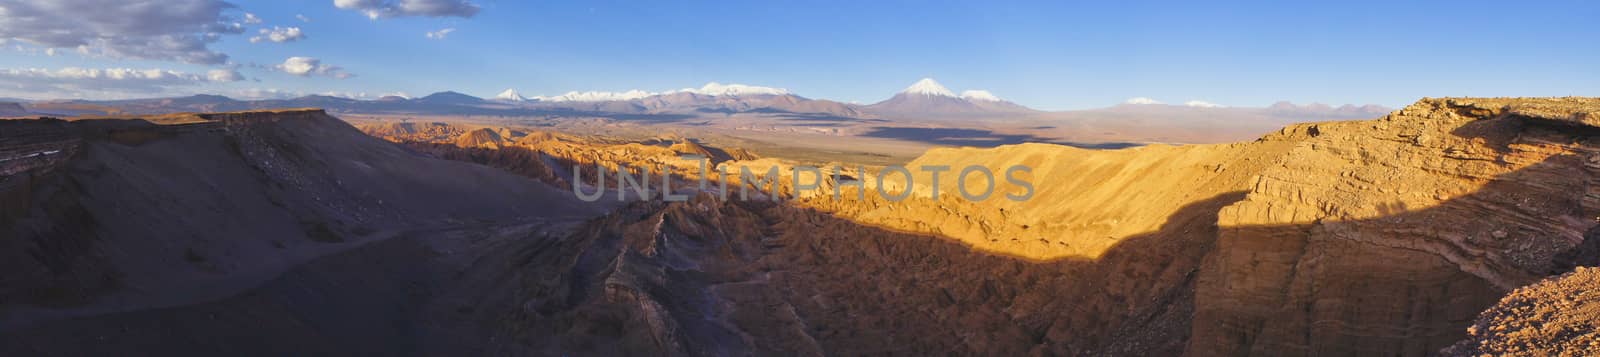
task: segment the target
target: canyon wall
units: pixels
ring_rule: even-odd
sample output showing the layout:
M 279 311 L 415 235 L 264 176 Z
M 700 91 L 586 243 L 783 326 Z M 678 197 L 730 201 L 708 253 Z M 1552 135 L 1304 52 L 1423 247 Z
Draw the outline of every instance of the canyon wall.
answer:
M 801 195 L 794 202 L 863 224 L 948 238 L 981 251 L 1041 262 L 1063 259 L 1101 259 L 1134 237 L 1201 238 L 1204 260 L 1147 261 L 1196 276 L 1188 353 L 1195 355 L 1429 354 L 1460 339 L 1472 318 L 1506 292 L 1571 267 L 1556 262 L 1580 245 L 1600 214 L 1600 128 L 1592 125 L 1600 100 L 1585 98 L 1543 99 L 1426 99 L 1377 120 L 1299 124 L 1249 143 L 1095 151 L 1034 144 L 985 149 L 936 149 L 907 165 L 914 173 L 911 198 L 896 203 L 873 194 L 875 180 L 868 180 L 866 200 L 855 200 L 850 187 L 842 200 L 819 194 Z M 1017 203 L 998 197 L 1019 189 L 1002 187 L 996 196 L 975 204 L 957 196 L 953 171 L 945 172 L 940 187 L 930 187 L 932 175 L 917 170 L 924 165 L 947 165 L 957 170 L 976 162 L 999 174 L 1009 165 L 1028 165 L 1037 191 L 1032 199 Z M 1232 200 L 1209 212 L 1184 211 L 1194 203 L 1214 199 Z M 1159 229 L 1198 215 L 1216 220 L 1171 231 Z M 892 193 L 907 185 L 893 173 L 885 184 Z M 983 187 L 983 181 L 969 178 L 969 187 Z M 1120 279 L 1149 279 L 1145 276 L 1116 276 Z M 1180 287 L 1156 285 L 1154 291 Z

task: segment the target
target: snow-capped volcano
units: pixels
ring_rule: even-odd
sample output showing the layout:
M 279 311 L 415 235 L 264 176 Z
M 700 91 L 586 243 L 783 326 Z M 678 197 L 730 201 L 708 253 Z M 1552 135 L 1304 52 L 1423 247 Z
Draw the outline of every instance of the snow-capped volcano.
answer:
M 1004 100 L 986 90 L 966 90 L 959 95 L 930 78 L 923 78 L 887 100 L 865 107 L 868 111 L 888 116 L 923 117 L 956 115 L 960 116 L 1033 112 L 1033 110 Z
M 903 94 L 915 94 L 950 97 L 956 97 L 956 94 L 951 91 L 933 79 L 931 78 L 923 78 L 900 92 Z
M 528 100 L 514 89 L 508 89 L 496 95 L 494 99 L 507 101 L 511 101 L 518 102 L 524 101 Z

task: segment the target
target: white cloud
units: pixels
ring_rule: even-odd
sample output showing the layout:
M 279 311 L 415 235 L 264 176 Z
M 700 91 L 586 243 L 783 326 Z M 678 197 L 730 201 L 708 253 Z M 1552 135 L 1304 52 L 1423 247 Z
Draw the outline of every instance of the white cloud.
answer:
M 1184 103 L 1185 106 L 1193 107 L 1206 108 L 1220 108 L 1225 106 L 1209 102 L 1198 100 L 1191 100 Z
M 306 76 L 324 76 L 342 79 L 354 76 L 344 71 L 341 67 L 321 63 L 319 59 L 308 57 L 297 57 L 289 57 L 281 64 L 273 66 L 275 69 L 293 75 L 305 77 Z
M 253 13 L 245 13 L 243 20 L 242 20 L 244 24 L 259 24 L 263 21 Z
M 969 100 L 984 101 L 999 102 L 1003 100 L 990 92 L 985 90 L 966 90 L 961 93 L 960 97 Z
M 234 70 L 224 69 L 212 70 L 202 74 L 163 69 L 93 68 L 66 67 L 54 70 L 40 68 L 0 69 L 0 91 L 12 93 L 24 93 L 31 96 L 72 97 L 120 97 L 149 96 L 173 93 L 171 89 L 210 83 L 231 82 L 243 80 L 243 76 Z
M 108 68 L 104 69 L 92 68 L 66 67 L 54 71 L 40 68 L 12 69 L 0 69 L 0 78 L 12 79 L 21 78 L 40 78 L 70 80 L 139 81 L 141 80 L 174 82 L 235 81 L 243 78 L 235 71 L 222 69 L 209 71 L 207 75 L 191 74 L 179 71 L 159 69 Z
M 1164 103 L 1150 98 L 1144 97 L 1135 97 L 1126 100 L 1123 104 L 1143 105 L 1164 104 Z
M 282 90 L 275 88 L 250 88 L 246 89 L 233 91 L 233 96 L 237 98 L 246 99 L 289 99 L 303 97 L 309 95 L 314 95 L 352 99 L 369 100 L 379 98 L 383 96 L 393 95 L 406 96 L 403 92 L 375 95 L 365 92 L 350 92 L 328 91 L 317 93 L 311 93 L 300 91 Z
M 425 33 L 425 37 L 431 39 L 441 40 L 446 38 L 449 34 L 455 31 L 455 28 L 445 28 L 437 31 L 433 31 Z
M 235 70 L 227 69 L 215 69 L 207 72 L 207 78 L 213 82 L 230 82 L 243 80 L 244 78 L 240 73 Z
M 310 23 L 311 19 L 308 17 L 302 14 L 298 14 L 294 16 L 299 20 L 306 23 Z
M 251 88 L 234 91 L 232 97 L 243 99 L 250 99 L 254 100 L 263 99 L 285 99 L 303 96 L 303 92 L 287 91 L 271 88 L 265 89 L 259 88 Z
M 18 41 L 44 48 L 77 49 L 81 54 L 118 58 L 176 61 L 201 64 L 219 64 L 227 62 L 227 55 L 212 50 L 208 47 L 223 35 L 243 33 L 243 28 L 235 19 L 223 13 L 235 6 L 219 0 L 7 0 L 0 3 L 0 38 Z
M 479 11 L 481 7 L 464 0 L 333 0 L 336 8 L 359 11 L 371 19 L 411 16 L 446 17 L 458 17 L 469 18 L 473 16 Z
M 743 95 L 778 95 L 789 94 L 786 89 L 781 88 L 754 86 L 739 84 L 729 84 L 725 85 L 715 82 L 710 82 L 698 89 L 692 88 L 686 88 L 678 90 L 677 92 L 686 92 L 713 96 L 728 95 L 734 96 Z
M 306 38 L 299 27 L 281 27 L 275 26 L 271 28 L 263 28 L 259 30 L 259 35 L 249 38 L 250 43 L 258 43 L 262 41 L 269 41 L 278 43 L 290 42 Z
M 350 99 L 362 99 L 369 98 L 368 94 L 364 92 L 343 92 L 329 91 L 318 94 L 323 96 L 336 97 Z

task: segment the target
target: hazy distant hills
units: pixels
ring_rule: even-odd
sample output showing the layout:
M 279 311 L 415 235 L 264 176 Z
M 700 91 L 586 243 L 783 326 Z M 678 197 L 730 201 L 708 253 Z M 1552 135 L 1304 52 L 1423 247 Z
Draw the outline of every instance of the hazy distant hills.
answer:
M 443 105 L 461 105 L 468 106 L 484 104 L 484 100 L 480 98 L 452 91 L 445 91 L 432 94 L 413 100 L 414 103 L 422 104 Z
M 0 102 L 0 117 L 11 117 L 26 116 L 32 114 L 17 102 Z
M 1281 115 L 1304 116 L 1314 116 L 1332 118 L 1366 118 L 1384 115 L 1394 109 L 1378 105 L 1367 105 L 1357 106 L 1348 104 L 1337 107 L 1325 104 L 1315 103 L 1304 105 L 1298 105 L 1285 101 L 1280 101 L 1265 109 L 1269 112 Z
M 1215 116 L 1219 115 L 1252 117 L 1253 116 L 1299 118 L 1316 120 L 1331 119 L 1370 118 L 1384 115 L 1393 110 L 1384 106 L 1372 105 L 1359 106 L 1345 105 L 1338 107 L 1317 103 L 1299 105 L 1284 101 L 1280 101 L 1269 107 L 1201 107 L 1181 105 L 1155 104 L 1121 104 L 1107 108 L 1086 110 L 1078 112 L 1101 112 L 1144 115 L 1183 116 Z
M 1083 143 L 1126 142 L 1207 143 L 1246 140 L 1290 123 L 1380 117 L 1391 109 L 1377 106 L 1276 103 L 1268 107 L 1223 107 L 1201 102 L 1170 105 L 1142 98 L 1106 108 L 1065 111 L 1040 111 L 1011 102 L 984 90 L 952 91 L 931 78 L 924 78 L 881 102 L 865 105 L 802 97 L 780 88 L 711 83 L 703 87 L 660 92 L 632 90 L 623 92 L 571 92 L 557 96 L 525 96 L 511 88 L 488 99 L 448 90 L 416 98 L 388 96 L 370 100 L 321 95 L 282 99 L 241 100 L 214 95 L 108 101 L 64 100 L 27 102 L 10 112 L 60 116 L 157 114 L 179 112 L 212 112 L 288 108 L 322 108 L 334 113 L 557 117 L 580 116 L 634 120 L 699 118 L 706 121 L 743 114 L 774 119 L 764 130 L 810 131 L 819 128 L 859 133 L 881 132 L 883 127 L 949 127 L 1001 129 Z
M 183 97 L 104 101 L 73 100 L 36 102 L 40 113 L 58 115 L 95 115 L 119 113 L 134 114 L 153 114 L 179 112 L 210 112 L 278 108 L 316 107 L 338 112 L 492 115 L 529 115 L 571 113 L 576 112 L 603 116 L 607 114 L 674 114 L 793 113 L 816 114 L 849 118 L 864 117 L 863 113 L 850 105 L 833 101 L 812 99 L 790 94 L 718 95 L 677 92 L 626 100 L 580 101 L 546 101 L 523 98 L 514 91 L 490 100 L 452 91 L 445 91 L 417 98 L 387 96 L 372 101 L 321 95 L 312 95 L 289 99 L 240 100 L 214 95 L 198 95 Z
M 748 112 L 821 114 L 840 117 L 861 117 L 862 113 L 847 104 L 826 100 L 810 99 L 791 94 L 715 95 L 685 92 L 676 92 L 629 100 L 587 101 L 538 101 L 524 104 L 530 108 L 555 109 L 583 112 L 646 114 L 744 113 Z

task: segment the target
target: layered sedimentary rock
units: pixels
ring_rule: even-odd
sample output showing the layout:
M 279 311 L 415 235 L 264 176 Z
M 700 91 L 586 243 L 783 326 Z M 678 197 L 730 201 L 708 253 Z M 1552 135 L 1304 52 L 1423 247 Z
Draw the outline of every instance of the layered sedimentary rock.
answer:
M 795 192 L 793 164 L 776 159 L 721 162 L 724 170 L 779 168 L 779 195 L 786 203 L 753 210 L 762 218 L 741 225 L 761 227 L 768 249 L 739 248 L 734 256 L 676 251 L 668 242 L 706 237 L 700 233 L 665 234 L 659 230 L 700 231 L 675 225 L 697 220 L 721 223 L 729 210 L 750 211 L 749 205 L 696 204 L 643 210 L 644 238 L 628 231 L 590 232 L 584 239 L 623 239 L 611 269 L 646 263 L 655 274 L 627 274 L 634 283 L 610 286 L 612 299 L 589 302 L 647 317 L 635 322 L 643 348 L 695 354 L 726 348 L 742 351 L 782 346 L 848 353 L 963 351 L 977 353 L 1268 355 L 1427 355 L 1458 341 L 1475 316 L 1506 292 L 1583 261 L 1584 233 L 1595 226 L 1598 130 L 1580 121 L 1600 100 L 1568 99 L 1427 99 L 1378 120 L 1295 125 L 1251 143 L 1096 151 L 1032 144 L 986 149 L 937 149 L 909 164 L 911 180 L 888 174 L 882 184 L 890 194 L 909 188 L 914 194 L 899 202 L 877 194 L 879 169 L 844 169 L 846 177 L 866 180 L 864 199 L 855 199 L 855 187 L 842 188 L 843 198 L 830 198 L 839 183 L 826 178 L 814 192 Z M 795 316 L 747 322 L 728 320 L 697 328 L 704 310 L 678 311 L 688 304 L 651 286 L 716 286 L 679 280 L 675 274 L 707 274 L 736 282 L 737 290 L 712 289 L 712 299 L 739 311 L 766 305 L 763 316 Z M 982 165 L 999 174 L 1011 165 L 1025 165 L 1036 191 L 1032 199 L 1014 202 L 1001 197 L 1022 189 L 1003 185 L 987 200 L 972 203 L 957 194 L 955 173 L 966 165 Z M 751 253 L 783 274 L 753 277 L 734 268 Z M 901 326 L 946 326 L 986 326 L 969 335 L 940 327 L 920 329 L 916 338 L 883 332 Z M 938 188 L 922 166 L 950 166 Z M 627 255 L 690 257 L 697 263 L 670 263 Z M 931 336 L 947 336 L 969 344 L 955 348 Z M 975 287 L 980 294 L 966 298 L 956 292 Z M 912 308 L 932 313 L 901 313 Z
M 1586 124 L 1600 100 L 1585 98 L 1548 99 L 1427 99 L 1377 120 L 1299 124 L 1251 143 L 1093 151 L 1034 144 L 987 149 L 935 149 L 908 165 L 914 173 L 910 186 L 894 173 L 883 183 L 891 194 L 909 186 L 916 194 L 898 203 L 871 192 L 858 201 L 847 187 L 844 200 L 802 193 L 796 203 L 867 225 L 947 237 L 983 251 L 1044 262 L 1062 259 L 1100 260 L 1125 248 L 1133 237 L 1179 240 L 1199 238 L 1201 242 L 1185 248 L 1205 251 L 1203 260 L 1182 259 L 1189 251 L 1173 251 L 1158 275 L 1195 274 L 1187 352 L 1195 355 L 1426 354 L 1457 341 L 1474 316 L 1506 292 L 1571 266 L 1585 234 L 1600 216 L 1600 129 Z M 954 172 L 975 163 L 998 173 L 1011 165 L 1029 165 L 1037 191 L 1031 200 L 1018 202 L 997 198 L 1000 193 L 1019 193 L 1018 187 L 1002 188 L 992 198 L 975 204 L 956 195 Z M 949 166 L 938 189 L 920 166 Z M 1133 295 L 1150 295 L 1187 288 L 1158 282 Z M 1225 200 L 1210 211 L 1190 209 L 1205 200 Z M 1186 226 L 1182 222 L 1207 215 L 1215 220 Z M 867 191 L 876 191 L 876 180 L 868 179 Z M 856 177 L 875 177 L 870 169 Z M 1116 276 L 1144 280 L 1150 276 Z
M 1600 104 L 1594 99 L 1506 100 L 1481 99 L 1426 99 L 1379 120 L 1297 125 L 1264 139 L 1300 141 L 1280 164 L 1261 172 L 1244 200 L 1220 211 L 1218 249 L 1201 268 L 1191 354 L 1426 354 L 1459 338 L 1461 328 L 1505 291 L 1534 282 L 1555 270 L 1554 256 L 1579 244 L 1600 213 L 1595 194 L 1600 178 L 1593 163 L 1600 145 L 1599 128 L 1529 116 L 1510 109 L 1533 105 L 1581 113 Z

